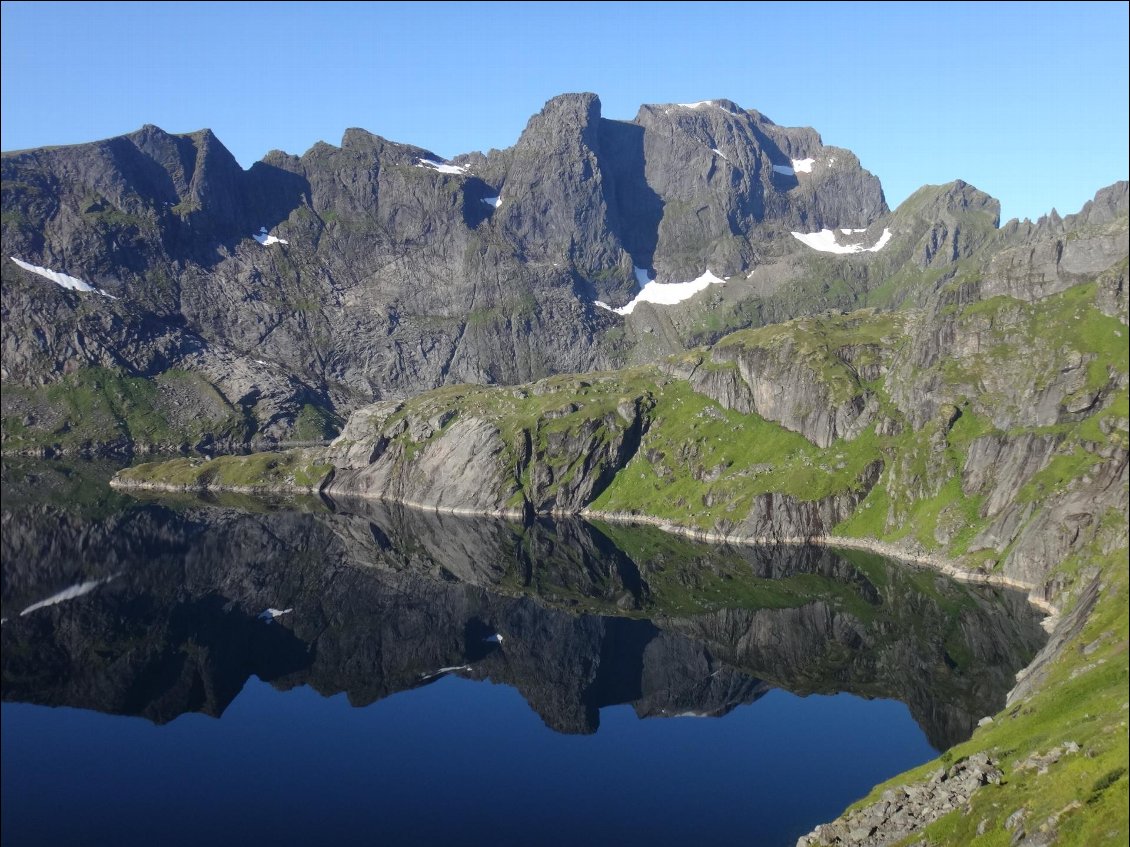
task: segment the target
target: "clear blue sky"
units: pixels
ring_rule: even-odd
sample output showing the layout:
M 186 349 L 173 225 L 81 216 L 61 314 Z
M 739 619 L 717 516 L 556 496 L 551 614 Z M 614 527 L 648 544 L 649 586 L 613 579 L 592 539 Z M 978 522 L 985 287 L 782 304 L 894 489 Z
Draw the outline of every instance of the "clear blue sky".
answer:
M 881 179 L 892 207 L 921 185 L 962 178 L 1001 199 L 1004 218 L 1076 211 L 1098 188 L 1128 176 L 1128 4 L 984 3 L 707 3 L 483 4 L 93 3 L 3 2 L 0 144 L 4 150 L 96 140 L 153 123 L 175 133 L 210 127 L 246 167 L 274 147 L 301 154 L 319 139 L 337 143 L 346 127 L 359 126 L 394 140 L 418 144 L 445 156 L 512 145 L 530 117 L 555 93 L 594 90 L 602 99 L 605 117 L 631 119 L 641 103 L 684 102 L 726 97 L 781 124 L 814 126 L 828 143 L 850 148 Z

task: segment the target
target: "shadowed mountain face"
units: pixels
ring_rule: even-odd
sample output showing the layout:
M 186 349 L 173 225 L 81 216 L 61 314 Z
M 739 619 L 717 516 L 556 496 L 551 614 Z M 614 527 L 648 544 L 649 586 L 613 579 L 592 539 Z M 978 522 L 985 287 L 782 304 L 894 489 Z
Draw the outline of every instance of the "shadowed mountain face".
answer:
M 797 547 L 719 547 L 695 543 L 648 528 L 600 527 L 578 521 L 527 525 L 450 517 L 365 503 L 311 501 L 284 509 L 249 500 L 221 503 L 187 499 L 145 503 L 83 496 L 73 485 L 62 498 L 52 495 L 53 471 L 23 464 L 6 468 L 3 520 L 3 699 L 80 707 L 166 722 L 189 710 L 220 716 L 253 673 L 281 689 L 307 684 L 325 695 L 344 691 L 358 707 L 451 673 L 513 685 L 553 730 L 574 733 L 594 732 L 604 706 L 629 702 L 641 717 L 724 714 L 777 686 L 800 694 L 846 692 L 905 701 L 935 747 L 944 749 L 968 736 L 979 717 L 999 710 L 1016 671 L 1027 663 L 1044 638 L 1031 610 L 1018 594 L 965 585 L 867 555 Z M 262 614 L 271 608 L 283 613 L 268 622 Z

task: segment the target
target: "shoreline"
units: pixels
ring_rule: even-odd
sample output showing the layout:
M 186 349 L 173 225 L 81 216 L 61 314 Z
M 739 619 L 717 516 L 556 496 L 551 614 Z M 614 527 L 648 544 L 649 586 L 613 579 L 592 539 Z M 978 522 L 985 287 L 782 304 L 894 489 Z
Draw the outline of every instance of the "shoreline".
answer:
M 895 544 L 872 539 L 831 535 L 791 536 L 751 536 L 697 529 L 653 516 L 584 508 L 578 511 L 555 510 L 533 514 L 545 517 L 577 517 L 587 520 L 598 520 L 625 525 L 645 525 L 703 542 L 742 545 L 810 545 L 854 549 L 875 553 L 908 565 L 928 568 L 961 582 L 997 587 L 1025 592 L 1028 603 L 1046 615 L 1041 625 L 1050 634 L 1062 615 L 1059 607 L 1036 593 L 1037 586 L 1004 576 L 965 569 L 946 557 L 906 549 Z M 331 500 L 354 498 L 395 504 L 416 510 L 467 517 L 482 517 L 526 520 L 527 511 L 515 509 L 485 509 L 429 504 L 402 498 L 358 492 L 327 493 L 321 484 L 308 487 L 286 486 L 190 486 L 151 482 L 119 481 L 116 476 L 109 483 L 112 488 L 148 490 L 181 493 L 230 492 L 250 495 L 309 494 L 321 495 Z
M 905 564 L 926 567 L 962 582 L 987 585 L 1026 592 L 1028 602 L 1050 618 L 1058 618 L 1061 613 L 1059 607 L 1034 593 L 1038 589 L 1035 585 L 1000 575 L 973 571 L 961 567 L 952 560 L 940 556 L 912 551 L 891 543 L 875 539 L 830 535 L 802 536 L 747 536 L 693 529 L 667 520 L 645 515 L 635 515 L 586 509 L 576 513 L 566 513 L 587 519 L 603 520 L 614 523 L 650 525 L 669 533 L 713 543 L 756 545 L 811 545 L 855 549 L 876 553 Z

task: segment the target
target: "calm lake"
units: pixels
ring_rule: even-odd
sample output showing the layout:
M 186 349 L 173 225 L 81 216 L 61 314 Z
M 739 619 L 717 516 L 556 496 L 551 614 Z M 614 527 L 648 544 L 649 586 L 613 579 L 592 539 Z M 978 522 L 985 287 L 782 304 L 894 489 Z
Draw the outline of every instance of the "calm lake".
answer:
M 956 583 L 933 572 L 850 550 L 705 545 L 653 529 L 569 521 L 520 523 L 444 516 L 375 503 L 310 499 L 274 503 L 248 498 L 130 497 L 105 487 L 111 467 L 90 463 L 4 461 L 2 509 L 2 839 L 11 845 L 341 844 L 534 845 L 621 844 L 788 845 L 884 780 L 968 737 L 981 717 L 999 711 L 1015 676 L 1045 641 L 1038 615 L 1017 592 Z

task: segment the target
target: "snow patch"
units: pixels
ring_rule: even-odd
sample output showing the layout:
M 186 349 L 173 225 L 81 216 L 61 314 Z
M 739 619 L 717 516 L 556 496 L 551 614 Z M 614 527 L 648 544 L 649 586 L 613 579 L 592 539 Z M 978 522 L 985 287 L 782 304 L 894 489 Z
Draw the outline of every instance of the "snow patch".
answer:
M 730 161 L 726 155 L 723 152 L 716 148 L 712 148 L 712 152 L 726 161 Z
M 111 299 L 119 299 L 83 280 L 64 273 L 37 266 L 24 262 L 13 256 L 9 258 L 17 265 L 23 269 L 52 281 L 64 289 L 82 292 L 94 292 Z
M 892 234 L 890 230 L 885 228 L 881 236 L 875 244 L 869 247 L 859 244 L 842 244 L 838 242 L 834 230 L 825 229 L 815 233 L 804 233 L 792 232 L 792 236 L 816 251 L 840 254 L 854 254 L 864 252 L 878 252 L 890 241 Z
M 489 643 L 502 644 L 504 637 L 500 634 L 496 633 L 483 639 L 483 643 Z
M 500 194 L 499 196 L 483 198 L 482 202 L 496 209 L 501 205 L 502 199 Z
M 605 302 L 600 300 L 595 300 L 594 305 L 609 311 L 616 311 L 615 309 Z
M 288 241 L 269 234 L 268 230 L 265 226 L 260 228 L 260 231 L 252 236 L 259 244 L 266 246 L 277 243 L 284 244 L 288 244 Z
M 285 614 L 292 612 L 294 608 L 289 608 L 282 610 L 271 607 L 266 609 L 256 617 L 260 620 L 270 622 Z
M 855 229 L 847 228 L 841 228 L 841 232 L 844 234 L 850 234 L 861 233 L 866 232 L 866 228 Z
M 452 672 L 463 671 L 468 671 L 472 670 L 472 665 L 467 665 L 443 667 L 429 673 L 420 674 L 420 680 L 429 680 Z
M 792 167 L 780 165 L 773 165 L 772 168 L 774 172 L 788 176 L 795 176 L 795 172 Z
M 54 605 L 86 595 L 101 585 L 109 582 L 117 576 L 116 574 L 104 579 L 85 582 L 67 588 L 45 599 L 30 605 L 19 613 L 21 617 L 42 608 Z
M 468 169 L 464 166 L 455 165 L 445 161 L 438 161 L 422 158 L 418 158 L 416 167 L 428 168 L 441 173 L 450 174 L 465 175 Z
M 679 108 L 698 109 L 706 107 L 715 107 L 729 114 L 737 116 L 740 114 L 712 100 L 700 101 L 692 103 L 684 103 L 674 104 Z M 664 111 L 669 113 L 669 109 Z
M 879 240 L 868 250 L 871 252 L 877 252 L 883 248 L 889 242 L 893 235 L 889 229 L 885 228 Z
M 673 305 L 688 299 L 713 284 L 724 284 L 725 280 L 717 277 L 708 268 L 704 274 L 692 281 L 676 283 L 660 283 L 655 280 L 647 282 L 637 296 L 626 305 L 611 310 L 622 315 L 630 315 L 638 303 L 647 302 L 663 305 Z
M 815 161 L 812 157 L 799 160 L 792 160 L 792 166 L 795 171 L 799 173 L 811 173 Z

